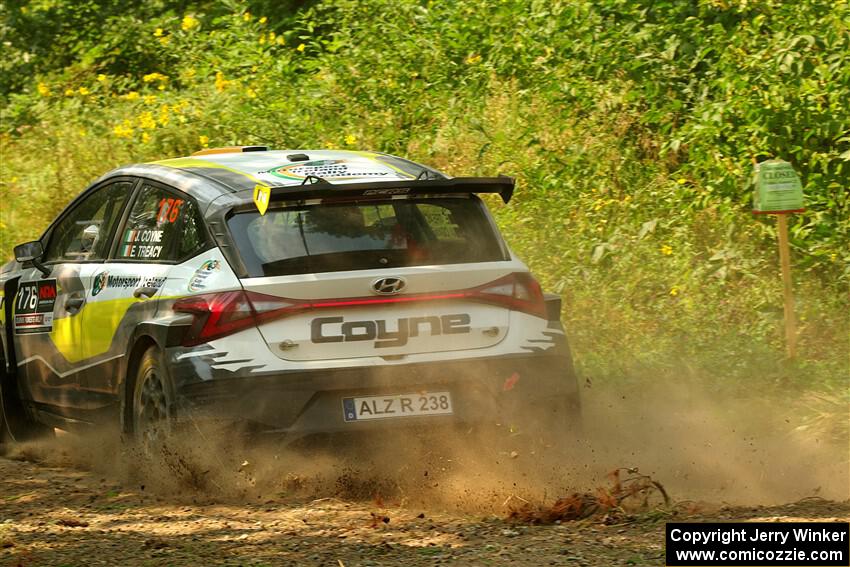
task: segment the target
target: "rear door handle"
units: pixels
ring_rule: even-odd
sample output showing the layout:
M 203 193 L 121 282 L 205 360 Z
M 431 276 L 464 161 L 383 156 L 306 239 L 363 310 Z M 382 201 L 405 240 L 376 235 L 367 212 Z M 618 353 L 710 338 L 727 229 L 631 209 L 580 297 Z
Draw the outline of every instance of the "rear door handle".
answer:
M 149 298 L 156 294 L 159 289 L 155 287 L 151 287 L 144 286 L 138 287 L 134 289 L 133 293 L 134 297 L 139 298 L 143 297 Z
M 67 299 L 65 303 L 65 307 L 67 311 L 77 311 L 81 308 L 85 301 L 85 298 L 81 297 L 72 297 Z

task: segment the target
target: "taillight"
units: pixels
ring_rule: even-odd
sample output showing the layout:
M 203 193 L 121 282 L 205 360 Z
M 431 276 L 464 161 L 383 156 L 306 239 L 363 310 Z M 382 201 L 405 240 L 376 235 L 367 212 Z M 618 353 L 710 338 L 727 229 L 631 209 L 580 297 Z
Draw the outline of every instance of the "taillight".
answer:
M 173 311 L 192 314 L 195 319 L 181 342 L 185 346 L 192 346 L 231 334 L 271 320 L 310 310 L 364 306 L 381 306 L 392 304 L 463 299 L 491 304 L 526 313 L 546 319 L 547 315 L 544 297 L 539 284 L 530 274 L 517 272 L 476 288 L 430 294 L 414 294 L 389 297 L 366 297 L 324 300 L 295 300 L 240 290 L 191 296 L 179 299 L 173 305 Z
M 234 291 L 185 297 L 176 301 L 173 306 L 174 311 L 188 313 L 194 315 L 194 320 L 183 339 L 184 346 L 192 346 L 231 334 L 248 328 L 270 317 L 291 304 L 284 304 L 276 298 L 259 294 L 251 294 L 240 290 Z
M 539 283 L 528 273 L 516 272 L 470 291 L 468 298 L 505 307 L 509 309 L 523 312 L 546 319 L 547 313 L 544 297 Z

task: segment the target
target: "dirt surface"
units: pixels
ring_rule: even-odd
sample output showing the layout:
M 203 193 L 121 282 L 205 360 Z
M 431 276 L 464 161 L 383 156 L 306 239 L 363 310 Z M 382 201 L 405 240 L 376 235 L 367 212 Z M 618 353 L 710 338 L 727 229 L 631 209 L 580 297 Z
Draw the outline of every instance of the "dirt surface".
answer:
M 3 566 L 162 565 L 321 565 L 325 566 L 422 565 L 663 565 L 663 522 L 682 518 L 720 520 L 850 520 L 850 503 L 837 503 L 810 497 L 796 503 L 769 507 L 724 507 L 687 503 L 630 514 L 599 515 L 583 520 L 551 525 L 530 525 L 508 521 L 505 515 L 436 512 L 386 502 L 330 496 L 314 499 L 279 494 L 257 502 L 235 502 L 159 496 L 142 486 L 128 486 L 97 474 L 73 468 L 0 458 L 0 556 Z
M 172 436 L 153 459 L 142 455 L 113 432 L 81 436 L 66 434 L 36 444 L 11 446 L 0 460 L 0 566 L 169 565 L 308 565 L 338 567 L 377 565 L 568 565 L 572 566 L 663 565 L 664 523 L 682 520 L 850 520 L 850 462 L 847 439 L 829 440 L 798 429 L 794 400 L 716 397 L 693 386 L 668 383 L 630 389 L 591 387 L 589 380 L 582 391 L 585 416 L 581 435 L 556 446 L 521 443 L 523 423 L 512 424 L 490 439 L 477 441 L 462 430 L 382 433 L 379 437 L 303 449 L 234 435 L 231 428 L 194 427 Z

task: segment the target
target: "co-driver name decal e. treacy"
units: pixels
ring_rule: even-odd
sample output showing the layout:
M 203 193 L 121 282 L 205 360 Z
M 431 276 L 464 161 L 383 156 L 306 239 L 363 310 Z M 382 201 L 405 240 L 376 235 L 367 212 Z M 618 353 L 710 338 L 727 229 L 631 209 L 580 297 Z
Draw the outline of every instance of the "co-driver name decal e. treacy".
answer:
M 163 248 L 162 244 L 163 230 L 146 230 L 130 229 L 125 232 L 124 241 L 121 250 L 121 256 L 128 258 L 141 258 L 156 259 L 160 257 Z

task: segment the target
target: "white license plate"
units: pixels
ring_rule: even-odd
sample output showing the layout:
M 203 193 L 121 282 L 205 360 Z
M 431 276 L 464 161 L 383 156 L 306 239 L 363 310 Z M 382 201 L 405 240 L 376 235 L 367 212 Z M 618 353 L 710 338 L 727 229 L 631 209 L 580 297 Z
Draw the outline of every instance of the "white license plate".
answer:
M 426 392 L 428 393 L 343 398 L 344 421 L 358 421 L 376 419 L 437 415 L 447 415 L 453 413 L 451 394 L 447 392 Z

